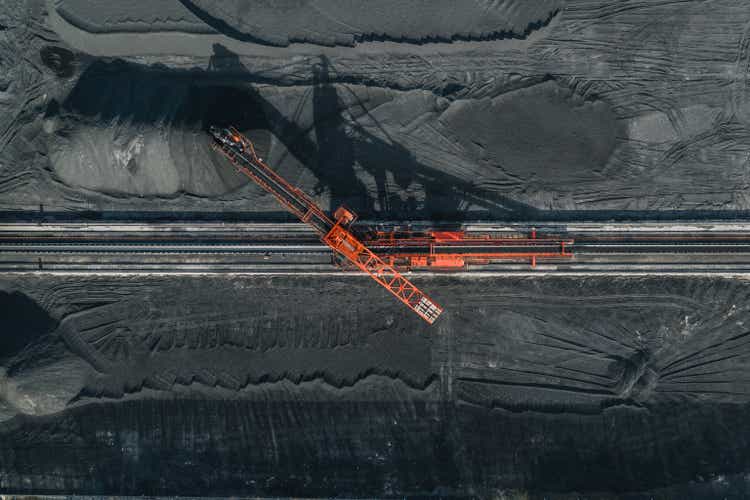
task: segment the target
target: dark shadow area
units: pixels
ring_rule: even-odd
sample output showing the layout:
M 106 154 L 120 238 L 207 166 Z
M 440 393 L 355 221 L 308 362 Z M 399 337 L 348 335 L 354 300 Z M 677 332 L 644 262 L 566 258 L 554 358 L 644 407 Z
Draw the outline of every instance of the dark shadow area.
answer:
M 331 210 L 343 203 L 358 213 L 361 219 L 397 221 L 432 221 L 437 224 L 467 221 L 552 221 L 733 220 L 750 218 L 750 211 L 714 210 L 542 210 L 476 186 L 473 179 L 457 178 L 417 161 L 410 150 L 393 140 L 385 140 L 342 116 L 341 111 L 348 106 L 360 115 L 369 113 L 364 103 L 350 104 L 359 98 L 352 93 L 346 96 L 350 103 L 346 104 L 339 93 L 348 91 L 335 84 L 351 81 L 351 77 L 336 74 L 326 57 L 320 57 L 311 79 L 314 120 L 314 130 L 304 130 L 265 99 L 251 84 L 268 82 L 247 70 L 237 55 L 217 43 L 207 69 L 175 70 L 156 65 L 147 67 L 121 61 L 96 61 L 89 66 L 60 108 L 60 115 L 71 114 L 74 124 L 83 121 L 102 123 L 120 120 L 162 127 L 167 116 L 171 127 L 204 130 L 210 125 L 235 125 L 257 142 L 262 156 L 271 137 L 256 134 L 258 130 L 269 130 L 317 177 L 316 194 L 329 189 L 332 199 Z M 283 211 L 260 214 L 253 212 L 250 205 L 246 211 L 227 212 L 185 211 L 68 211 L 49 206 L 39 212 L 7 211 L 0 213 L 0 220 L 221 220 L 232 221 L 295 220 Z M 388 173 L 401 189 L 416 181 L 424 188 L 424 199 L 418 202 L 412 198 L 403 200 L 388 188 Z M 374 188 L 366 186 L 362 173 L 375 184 Z M 368 120 L 378 126 L 377 120 L 370 114 Z M 389 137 L 384 127 L 380 136 Z
M 76 57 L 70 50 L 60 47 L 48 45 L 40 49 L 40 55 L 42 62 L 56 74 L 59 78 L 67 78 L 73 76 L 76 64 Z
M 21 292 L 6 292 L 0 291 L 0 361 L 10 358 L 41 337 L 53 331 L 57 326 L 57 322 L 41 307 L 34 301 Z
M 394 220 L 430 220 L 459 221 L 467 218 L 526 219 L 536 210 L 527 205 L 478 189 L 469 182 L 446 174 L 417 161 L 411 152 L 396 141 L 387 142 L 371 134 L 355 123 L 345 120 L 341 113 L 347 106 L 342 100 L 335 85 L 338 80 L 331 75 L 330 62 L 322 55 L 313 72 L 313 89 L 314 141 L 308 133 L 267 103 L 264 109 L 273 132 L 285 145 L 291 153 L 312 170 L 318 180 L 317 193 L 330 188 L 332 210 L 344 203 L 364 218 Z M 401 189 L 416 181 L 424 187 L 425 199 L 420 208 L 415 198 L 403 200 L 388 190 L 386 181 L 388 171 Z M 376 185 L 376 198 L 369 195 L 366 184 L 356 175 L 356 166 L 373 178 Z M 358 111 L 364 113 L 388 136 L 384 129 L 368 111 L 364 103 L 358 101 Z M 482 207 L 482 212 L 473 214 L 459 208 L 468 202 Z
M 339 95 L 326 58 L 322 58 L 315 68 L 312 82 L 313 95 L 314 131 L 303 130 L 262 97 L 249 83 L 254 80 L 236 55 L 217 43 L 207 71 L 175 71 L 156 66 L 146 68 L 119 60 L 109 62 L 97 61 L 90 65 L 70 94 L 60 106 L 62 116 L 69 115 L 74 126 L 82 120 L 96 125 L 122 121 L 137 125 L 164 126 L 165 117 L 169 117 L 169 125 L 175 128 L 206 130 L 209 125 L 236 125 L 243 133 L 266 129 L 277 136 L 294 156 L 308 167 L 318 179 L 317 193 L 329 189 L 333 200 L 331 210 L 344 203 L 365 218 L 399 220 L 412 219 L 458 221 L 468 218 L 523 219 L 532 209 L 526 205 L 476 190 L 469 182 L 447 175 L 418 162 L 408 150 L 396 142 L 386 142 L 343 118 L 341 112 L 346 106 Z M 402 188 L 415 181 L 424 186 L 425 200 L 420 207 L 414 199 L 401 200 L 387 189 L 385 178 L 388 171 Z M 376 181 L 376 198 L 371 195 L 355 170 L 355 162 L 360 170 Z M 468 202 L 483 207 L 480 212 L 468 213 L 458 208 Z M 187 217 L 187 213 L 169 213 L 156 216 L 172 219 Z M 198 217 L 232 219 L 232 214 L 223 213 Z M 44 213 L 45 220 L 50 220 L 57 215 L 51 206 Z M 126 216 L 122 214 L 104 214 L 103 218 L 118 218 Z M 259 151 L 263 155 L 265 147 L 262 136 Z M 137 218 L 151 218 L 144 212 L 139 212 Z M 0 216 L 13 219 L 20 214 L 6 214 Z M 359 103 L 360 112 L 368 113 L 363 103 Z M 250 133 L 250 138 L 257 141 L 259 136 Z M 63 219 L 71 214 L 60 213 Z
M 270 148 L 271 137 L 268 131 L 270 126 L 260 102 L 256 96 L 249 93 L 245 90 L 229 83 L 188 85 L 185 96 L 170 125 L 179 129 L 207 131 L 210 125 L 221 127 L 234 126 L 245 133 L 253 142 L 261 157 L 266 156 Z M 219 173 L 223 171 L 232 176 L 236 175 L 233 169 L 218 168 Z M 215 158 L 221 168 L 223 165 L 223 159 Z

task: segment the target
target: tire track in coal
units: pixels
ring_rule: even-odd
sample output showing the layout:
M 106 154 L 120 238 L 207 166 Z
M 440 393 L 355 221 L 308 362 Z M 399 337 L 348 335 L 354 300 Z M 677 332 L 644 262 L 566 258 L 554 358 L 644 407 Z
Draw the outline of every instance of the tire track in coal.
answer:
M 32 184 L 36 176 L 31 171 L 26 170 L 3 177 L 0 177 L 0 193 L 6 193 L 21 189 Z M 0 164 L 0 171 L 4 167 Z
M 642 12 L 654 9 L 659 10 L 668 7 L 679 5 L 702 3 L 701 0 L 623 0 L 618 2 L 605 4 L 595 1 L 588 1 L 572 3 L 566 7 L 565 13 L 569 20 L 573 21 L 574 28 L 573 32 L 579 32 L 604 21 L 610 21 L 614 18 L 628 14 L 631 15 L 636 11 L 640 11 L 647 16 L 653 15 L 646 12 Z

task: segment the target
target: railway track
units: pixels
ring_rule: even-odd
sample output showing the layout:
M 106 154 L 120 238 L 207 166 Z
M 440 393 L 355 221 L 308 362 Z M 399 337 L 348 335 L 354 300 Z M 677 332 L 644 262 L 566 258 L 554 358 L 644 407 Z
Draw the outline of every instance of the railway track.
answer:
M 314 233 L 297 224 L 95 224 L 0 224 L 0 271 L 9 272 L 194 272 L 300 272 L 331 272 L 336 270 L 330 249 L 316 238 Z M 654 274 L 673 273 L 750 273 L 750 226 L 734 223 L 704 223 L 691 226 L 686 224 L 653 223 L 649 224 L 593 224 L 585 225 L 541 224 L 535 226 L 541 239 L 534 249 L 544 248 L 544 235 L 562 236 L 574 242 L 568 249 L 573 256 L 569 259 L 548 259 L 539 261 L 534 270 L 525 259 L 504 259 L 470 266 L 460 272 L 479 273 L 537 273 L 541 272 L 615 274 L 640 273 Z M 523 235 L 527 225 L 472 224 L 463 228 L 470 233 L 487 234 L 502 238 Z M 468 243 L 457 248 L 469 253 L 477 249 Z M 532 250 L 523 246 L 508 247 L 508 252 Z M 496 252 L 502 254 L 505 249 L 497 247 Z
M 199 243 L 180 241 L 80 241 L 65 239 L 54 241 L 4 241 L 0 238 L 0 252 L 11 253 L 257 253 L 282 252 L 331 254 L 330 249 L 325 245 L 313 242 L 303 244 L 291 242 L 287 244 L 226 241 L 208 241 Z M 612 254 L 635 254 L 662 253 L 695 254 L 750 253 L 750 237 L 747 242 L 727 241 L 722 240 L 712 241 L 641 241 L 587 242 L 575 243 L 568 248 L 575 255 Z M 516 246 L 507 248 L 515 251 L 530 251 L 534 249 L 545 249 L 543 245 L 532 247 Z M 481 247 L 451 245 L 450 249 L 471 252 Z M 503 247 L 496 247 L 497 252 L 503 252 Z

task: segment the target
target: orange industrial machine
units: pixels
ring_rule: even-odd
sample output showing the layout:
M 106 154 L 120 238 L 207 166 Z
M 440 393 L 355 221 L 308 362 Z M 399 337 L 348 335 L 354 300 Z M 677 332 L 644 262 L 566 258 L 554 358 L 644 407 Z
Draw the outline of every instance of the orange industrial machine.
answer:
M 211 146 L 228 158 L 235 166 L 237 170 L 250 178 L 266 190 L 288 209 L 318 232 L 322 241 L 355 266 L 366 273 L 431 325 L 444 310 L 403 276 L 364 245 L 347 227 L 356 219 L 355 215 L 343 207 L 338 208 L 334 215 L 335 221 L 328 217 L 313 200 L 300 190 L 291 185 L 266 165 L 257 155 L 252 144 L 234 128 L 221 129 L 213 127 L 209 130 L 215 140 Z
M 514 237 L 493 238 L 489 235 L 472 235 L 463 231 L 387 232 L 375 232 L 363 238 L 365 244 L 393 266 L 408 269 L 426 268 L 441 269 L 455 269 L 464 268 L 470 265 L 483 265 L 500 260 L 517 260 L 530 262 L 532 267 L 536 267 L 537 259 L 555 259 L 572 257 L 570 250 L 574 241 L 549 238 L 537 238 L 536 231 L 532 230 L 529 238 Z
M 211 127 L 210 132 L 215 139 L 211 146 L 228 158 L 242 174 L 246 175 L 270 193 L 291 212 L 313 228 L 320 236 L 321 240 L 346 262 L 365 272 L 431 325 L 444 310 L 396 270 L 422 268 L 453 270 L 472 264 L 486 264 L 499 260 L 526 260 L 535 268 L 538 259 L 555 259 L 572 257 L 570 249 L 574 241 L 549 238 L 538 238 L 534 230 L 528 238 L 493 238 L 488 235 L 471 235 L 461 231 L 432 231 L 414 232 L 410 231 L 370 232 L 359 237 L 350 230 L 350 226 L 356 219 L 356 215 L 344 207 L 338 207 L 332 219 L 306 194 L 286 181 L 269 167 L 257 156 L 253 144 L 233 127 L 222 129 Z

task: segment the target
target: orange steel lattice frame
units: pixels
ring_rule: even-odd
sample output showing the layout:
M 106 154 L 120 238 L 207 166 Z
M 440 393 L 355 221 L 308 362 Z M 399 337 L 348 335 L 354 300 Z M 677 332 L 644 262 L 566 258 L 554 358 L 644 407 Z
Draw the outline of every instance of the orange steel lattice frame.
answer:
M 424 232 L 376 231 L 359 238 L 348 229 L 357 216 L 343 207 L 337 208 L 333 220 L 304 192 L 290 184 L 267 165 L 257 156 L 253 144 L 235 129 L 231 127 L 222 131 L 212 132 L 217 140 L 211 146 L 228 158 L 242 174 L 246 175 L 271 194 L 292 213 L 316 230 L 323 242 L 357 268 L 366 273 L 429 323 L 433 323 L 443 310 L 395 269 L 426 268 L 456 270 L 471 264 L 485 264 L 500 260 L 526 260 L 535 268 L 538 259 L 550 260 L 570 258 L 574 255 L 569 251 L 574 241 L 549 237 L 538 238 L 535 230 L 526 238 L 512 237 L 492 238 L 488 235 L 474 235 L 459 231 L 428 231 Z
M 443 309 L 432 301 L 429 297 L 411 283 L 390 265 L 371 251 L 350 232 L 337 223 L 331 231 L 323 237 L 323 241 L 334 250 L 343 256 L 361 270 L 367 273 L 390 292 L 430 324 L 435 321 Z
M 238 170 L 262 187 L 302 220 L 312 226 L 321 236 L 321 240 L 336 252 L 367 274 L 427 322 L 432 324 L 444 310 L 391 266 L 371 251 L 353 234 L 344 225 L 350 224 L 356 216 L 342 207 L 336 211 L 336 222 L 334 222 L 304 193 L 290 184 L 264 163 L 257 155 L 251 142 L 231 126 L 225 135 L 215 135 L 220 142 L 213 142 L 211 146 L 228 158 Z
M 528 260 L 534 268 L 538 259 L 550 260 L 572 258 L 573 254 L 569 250 L 573 244 L 573 240 L 550 238 L 537 238 L 536 232 L 532 230 L 531 238 L 510 237 L 492 238 L 488 235 L 469 235 L 462 231 L 431 231 L 416 233 L 399 233 L 398 237 L 394 232 L 375 232 L 362 239 L 365 244 L 380 255 L 384 260 L 397 267 L 411 268 L 463 268 L 470 264 L 486 264 L 493 261 L 504 260 Z

